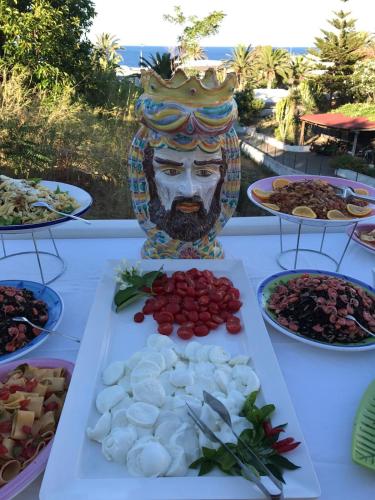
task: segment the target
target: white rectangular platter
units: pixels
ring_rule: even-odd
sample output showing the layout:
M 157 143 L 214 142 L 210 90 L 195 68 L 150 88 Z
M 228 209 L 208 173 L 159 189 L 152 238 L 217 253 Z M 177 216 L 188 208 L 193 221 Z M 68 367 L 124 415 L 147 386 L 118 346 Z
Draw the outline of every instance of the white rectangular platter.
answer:
M 160 500 L 227 499 L 264 499 L 263 495 L 254 484 L 240 477 L 225 476 L 219 471 L 204 477 L 191 476 L 183 477 L 140 478 L 129 477 L 125 467 L 106 460 L 101 451 L 101 446 L 89 440 L 86 435 L 86 427 L 94 425 L 99 415 L 95 407 L 96 394 L 104 387 L 101 381 L 101 372 L 112 361 L 126 359 L 146 345 L 146 339 L 150 333 L 156 333 L 156 324 L 150 315 L 141 324 L 133 322 L 133 315 L 142 308 L 142 303 L 134 304 L 120 313 L 114 313 L 112 304 L 115 288 L 114 269 L 120 263 L 110 261 L 99 284 L 89 317 L 67 398 L 52 449 L 40 494 L 41 500 L 80 500 L 88 498 L 92 500 L 120 500 L 156 499 Z M 146 271 L 163 268 L 168 274 L 180 270 L 187 270 L 193 267 L 212 270 L 216 276 L 227 276 L 240 291 L 243 305 L 238 314 L 245 329 L 237 335 L 229 335 L 222 325 L 206 337 L 193 339 L 204 344 L 219 344 L 232 355 L 247 354 L 251 356 L 252 364 L 261 381 L 261 402 L 274 403 L 277 409 L 273 417 L 274 424 L 288 422 L 287 433 L 303 444 L 287 456 L 302 468 L 285 474 L 286 485 L 284 493 L 286 499 L 311 499 L 319 497 L 320 489 L 288 392 L 242 261 L 238 260 L 207 261 L 199 260 L 151 260 L 142 262 L 142 269 Z M 186 342 L 178 338 L 174 332 L 171 338 L 181 344 Z

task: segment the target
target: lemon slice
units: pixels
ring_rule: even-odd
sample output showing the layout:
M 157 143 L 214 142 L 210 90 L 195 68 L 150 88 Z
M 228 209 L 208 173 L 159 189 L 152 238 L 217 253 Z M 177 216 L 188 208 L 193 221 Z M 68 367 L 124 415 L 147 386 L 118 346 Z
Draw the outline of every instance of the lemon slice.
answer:
M 352 215 L 358 217 L 365 217 L 371 214 L 372 212 L 372 208 L 368 206 L 362 207 L 352 204 L 347 204 L 346 207 L 348 212 Z
M 301 217 L 310 218 L 317 218 L 317 216 L 316 214 L 310 207 L 306 206 L 298 206 L 293 209 L 292 214 L 293 215 Z
M 253 192 L 254 195 L 262 201 L 266 201 L 270 199 L 270 197 L 273 193 L 273 191 L 268 191 L 257 188 L 254 188 L 252 192 Z
M 338 210 L 334 209 L 333 210 L 329 210 L 327 213 L 327 219 L 334 220 L 347 220 L 351 218 L 346 214 Z
M 369 195 L 369 191 L 367 189 L 363 188 L 355 188 L 353 189 L 355 193 L 362 195 Z
M 272 209 L 270 210 L 280 211 L 280 207 L 276 204 L 270 203 L 263 203 L 262 205 L 267 208 Z
M 273 189 L 281 189 L 281 188 L 286 186 L 290 184 L 292 182 L 288 180 L 283 178 L 278 178 L 274 180 L 272 184 Z

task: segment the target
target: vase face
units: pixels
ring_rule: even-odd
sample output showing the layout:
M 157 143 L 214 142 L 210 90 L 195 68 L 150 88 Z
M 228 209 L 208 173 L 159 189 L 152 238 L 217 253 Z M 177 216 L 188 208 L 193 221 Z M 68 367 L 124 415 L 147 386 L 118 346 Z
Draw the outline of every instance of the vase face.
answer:
M 172 238 L 187 242 L 194 242 L 201 238 L 212 229 L 220 214 L 220 196 L 226 170 L 226 165 L 221 151 L 213 153 L 207 153 L 200 150 L 188 151 L 178 151 L 167 148 L 152 150 L 147 165 L 143 164 L 149 186 L 155 184 L 155 194 L 149 205 L 150 219 L 158 229 L 165 231 Z

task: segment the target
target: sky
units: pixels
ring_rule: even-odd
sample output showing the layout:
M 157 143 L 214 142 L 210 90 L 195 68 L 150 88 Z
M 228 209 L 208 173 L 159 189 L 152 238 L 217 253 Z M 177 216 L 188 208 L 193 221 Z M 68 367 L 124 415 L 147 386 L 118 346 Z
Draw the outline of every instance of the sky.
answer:
M 163 13 L 173 13 L 173 5 L 181 5 L 184 14 L 203 17 L 213 10 L 223 10 L 226 14 L 218 34 L 203 40 L 201 44 L 205 46 L 234 46 L 240 44 L 283 46 L 284 47 L 313 46 L 315 36 L 319 35 L 320 29 L 328 26 L 326 20 L 330 18 L 333 10 L 351 10 L 353 15 L 357 20 L 357 29 L 371 32 L 375 32 L 375 0 L 350 0 L 345 5 L 339 0 L 146 0 L 140 1 L 130 0 L 94 0 L 97 14 L 90 33 L 90 40 L 95 41 L 96 35 L 105 32 L 115 35 L 122 45 L 157 45 L 169 47 L 176 45 L 177 38 L 182 29 L 163 20 Z

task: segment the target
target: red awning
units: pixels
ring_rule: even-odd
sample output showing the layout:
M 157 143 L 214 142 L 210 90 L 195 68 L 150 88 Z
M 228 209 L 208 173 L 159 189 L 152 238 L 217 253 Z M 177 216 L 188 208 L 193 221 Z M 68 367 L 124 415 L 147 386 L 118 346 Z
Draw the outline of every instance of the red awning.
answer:
M 319 126 L 330 128 L 350 130 L 357 131 L 370 131 L 375 130 L 375 122 L 370 121 L 363 117 L 349 117 L 339 113 L 327 113 L 323 114 L 307 114 L 300 117 L 301 121 L 306 121 L 304 122 L 315 124 Z

